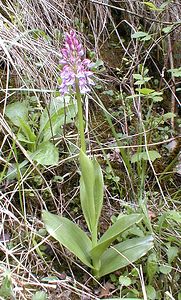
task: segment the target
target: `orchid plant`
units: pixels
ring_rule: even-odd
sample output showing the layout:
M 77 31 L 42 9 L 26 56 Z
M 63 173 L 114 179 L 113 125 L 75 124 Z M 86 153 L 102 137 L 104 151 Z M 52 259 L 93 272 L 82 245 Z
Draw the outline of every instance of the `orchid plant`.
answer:
M 58 241 L 82 261 L 87 266 L 92 269 L 93 275 L 97 278 L 101 277 L 125 266 L 135 261 L 144 255 L 149 250 L 153 247 L 153 240 L 152 236 L 134 237 L 118 243 L 110 248 L 112 242 L 116 241 L 122 233 L 142 220 L 142 214 L 120 215 L 114 224 L 110 226 L 106 232 L 98 239 L 99 234 L 98 230 L 99 226 L 99 220 L 103 204 L 103 198 L 104 184 L 102 171 L 100 166 L 95 158 L 91 159 L 86 153 L 86 146 L 84 130 L 84 123 L 82 107 L 82 96 L 86 93 L 90 92 L 90 85 L 94 85 L 92 78 L 93 73 L 90 69 L 92 65 L 91 61 L 85 58 L 85 53 L 82 45 L 77 38 L 75 31 L 72 30 L 66 34 L 65 45 L 61 52 L 62 56 L 61 64 L 63 65 L 61 73 L 62 82 L 60 86 L 60 91 L 63 96 L 74 93 L 77 101 L 79 126 L 80 146 L 80 168 L 81 172 L 80 183 L 80 199 L 82 211 L 90 234 L 86 234 L 81 228 L 67 218 L 50 213 L 44 210 L 42 216 L 47 232 Z

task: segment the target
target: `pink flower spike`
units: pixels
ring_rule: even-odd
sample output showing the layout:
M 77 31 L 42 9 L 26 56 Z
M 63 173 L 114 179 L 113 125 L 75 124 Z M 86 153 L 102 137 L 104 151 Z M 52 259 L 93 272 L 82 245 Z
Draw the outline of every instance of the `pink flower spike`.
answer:
M 90 78 L 93 74 L 94 73 L 89 70 L 92 65 L 92 62 L 88 59 L 83 56 L 85 52 L 82 45 L 77 38 L 74 30 L 70 30 L 70 32 L 66 33 L 64 46 L 61 51 L 62 57 L 63 58 L 59 61 L 63 66 L 63 68 L 60 73 L 60 75 L 62 79 L 62 83 L 60 86 L 60 91 L 62 95 L 64 95 L 69 92 L 70 89 L 74 91 L 75 93 L 75 84 L 76 78 L 78 79 L 80 91 L 83 94 L 91 91 L 89 85 L 94 85 L 94 81 Z

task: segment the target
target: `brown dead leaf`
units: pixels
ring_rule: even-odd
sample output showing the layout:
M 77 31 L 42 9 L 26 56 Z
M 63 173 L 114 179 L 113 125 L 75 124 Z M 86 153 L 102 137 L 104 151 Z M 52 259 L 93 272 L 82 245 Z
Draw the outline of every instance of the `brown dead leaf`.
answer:
M 111 292 L 111 290 L 114 290 L 115 288 L 114 284 L 110 283 L 111 282 L 106 282 L 103 286 L 105 287 L 101 289 L 101 294 L 100 292 L 99 298 L 103 298 L 109 296 Z

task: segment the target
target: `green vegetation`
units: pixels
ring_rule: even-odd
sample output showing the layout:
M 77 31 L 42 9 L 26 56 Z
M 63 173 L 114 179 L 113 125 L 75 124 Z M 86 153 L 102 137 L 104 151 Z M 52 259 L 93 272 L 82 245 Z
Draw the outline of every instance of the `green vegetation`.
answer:
M 180 1 L 121 1 L 64 1 L 45 0 L 39 1 L 4 1 L 0 0 L 0 165 L 0 210 L 1 214 L 0 229 L 0 299 L 26 300 L 63 299 L 110 299 L 181 300 L 180 279 L 181 214 L 180 209 L 181 187 L 181 157 L 180 146 L 181 120 L 180 116 L 181 42 L 181 23 L 178 17 L 181 13 Z M 80 69 L 64 69 L 66 53 L 62 56 L 65 36 L 72 30 L 87 53 L 82 54 L 81 48 L 77 44 L 80 58 L 87 57 Z M 74 83 L 71 76 L 74 70 L 77 75 Z M 89 85 L 84 82 L 84 71 Z

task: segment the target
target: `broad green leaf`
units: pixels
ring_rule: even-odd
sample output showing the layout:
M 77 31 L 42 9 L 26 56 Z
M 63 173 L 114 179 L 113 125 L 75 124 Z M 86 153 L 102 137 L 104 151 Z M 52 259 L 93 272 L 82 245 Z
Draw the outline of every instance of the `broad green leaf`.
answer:
M 93 70 L 97 70 L 99 67 L 99 70 L 101 66 L 101 68 L 104 67 L 104 62 L 100 59 L 99 59 L 93 64 L 92 68 Z
M 128 236 L 132 235 L 131 236 L 143 237 L 145 236 L 143 231 L 136 225 L 133 225 L 132 227 L 125 231 L 124 232 L 122 236 L 125 240 L 127 237 Z
M 178 251 L 178 247 L 172 246 L 170 246 L 167 251 L 168 263 L 171 264 L 178 255 L 179 249 Z
M 161 234 L 161 232 L 164 222 L 168 220 L 169 219 L 170 221 L 170 219 L 178 223 L 179 224 L 181 224 L 181 213 L 177 211 L 173 210 L 169 210 L 171 211 L 168 211 L 163 214 L 159 217 L 159 223 L 158 221 L 159 229 L 159 234 Z
M 19 119 L 19 124 L 20 122 L 21 129 L 25 135 L 28 140 L 32 143 L 34 143 L 36 140 L 36 136 L 30 127 L 27 122 L 22 119 Z
M 156 92 L 156 91 L 152 93 L 149 95 L 149 99 L 150 97 L 153 101 L 155 103 L 159 102 L 163 100 L 163 92 Z
M 81 230 L 78 226 L 68 219 L 67 218 L 55 215 L 46 211 L 43 211 L 42 218 L 46 228 L 49 234 L 53 237 L 61 244 L 64 246 L 71 252 L 76 256 L 86 265 L 91 268 L 93 268 L 91 264 L 91 259 L 89 253 L 91 249 L 92 245 L 91 241 L 90 240 L 84 231 Z
M 149 34 L 147 34 L 147 35 L 139 40 L 143 41 L 147 41 L 151 39 L 151 35 Z
M 156 253 L 152 253 L 148 256 L 146 270 L 147 271 L 148 281 L 148 282 L 150 286 L 152 282 L 155 275 L 158 270 L 158 261 L 156 255 Z
M 172 271 L 172 267 L 168 265 L 162 265 L 159 267 L 159 271 L 163 274 L 167 275 L 168 274 Z
M 133 74 L 133 78 L 136 80 L 143 80 L 143 76 L 140 74 Z
M 89 228 L 89 230 L 91 230 L 97 226 L 99 219 L 103 203 L 103 193 L 104 185 L 102 171 L 100 166 L 96 160 L 96 159 L 91 160 L 81 150 L 80 155 L 80 160 L 81 172 L 82 174 L 80 180 L 80 194 L 81 204 L 85 219 Z
M 155 150 L 150 150 L 149 149 L 148 154 L 146 152 L 142 154 L 142 159 L 144 160 L 148 160 L 148 156 L 149 154 L 149 158 L 153 163 L 156 159 L 161 158 L 161 155 Z
M 168 120 L 169 119 L 176 117 L 176 115 L 174 113 L 170 112 L 165 114 L 164 114 L 159 118 L 162 118 L 164 122 Z
M 118 244 L 104 252 L 101 258 L 101 267 L 98 276 L 101 277 L 105 275 L 113 272 L 130 264 L 134 262 L 140 258 L 148 252 L 153 246 L 153 240 L 152 236 L 147 236 L 143 238 L 132 238 Z
M 144 84 L 149 81 L 152 77 L 145 77 L 145 75 L 143 76 L 140 74 L 133 74 L 133 78 L 136 80 L 138 80 L 133 84 L 137 85 L 141 85 Z
M 136 85 L 142 85 L 149 81 L 151 81 L 149 80 L 153 77 L 144 77 L 143 80 L 138 80 L 133 84 Z
M 177 116 L 173 113 L 169 112 L 169 113 L 164 114 L 154 119 L 156 122 L 155 124 L 158 124 L 156 125 L 160 124 L 164 124 L 164 122 L 165 122 L 169 119 L 176 117 Z M 168 148 L 169 148 L 168 144 L 166 147 L 168 146 Z
M 0 292 L 0 297 L 4 297 L 2 298 L 5 299 L 14 298 L 13 287 L 11 278 L 11 274 L 9 270 L 5 270 L 4 274 L 3 278 L 4 277 L 1 283 Z
M 35 144 L 35 142 L 33 141 L 28 140 L 20 131 L 17 135 L 18 141 L 23 142 L 27 144 Z
M 59 155 L 57 147 L 53 144 L 51 142 L 47 141 L 48 142 L 44 142 L 38 145 L 36 152 L 35 152 L 31 154 L 32 159 L 38 162 L 39 164 L 44 165 L 57 165 L 58 163 Z
M 98 225 L 99 219 L 101 212 L 103 204 L 103 198 L 104 184 L 102 172 L 101 168 L 99 164 L 95 158 L 94 158 L 93 162 L 94 172 L 94 198 L 95 214 L 95 218 L 96 226 Z
M 88 227 L 91 232 L 94 227 L 95 227 L 96 221 L 95 207 L 94 198 L 94 188 L 95 180 L 94 165 L 92 160 L 85 154 L 84 154 L 82 150 L 80 152 L 80 165 L 81 169 L 80 188 L 80 195 L 81 205 L 86 222 Z
M 146 286 L 147 299 L 149 300 L 153 300 L 158 299 L 156 293 L 155 288 L 153 286 L 149 285 Z
M 172 0 L 170 1 L 171 0 L 166 0 L 168 1 L 164 1 L 160 6 L 160 10 L 161 8 L 162 10 L 166 8 L 167 6 L 168 8 Z
M 155 90 L 147 88 L 139 88 L 141 89 L 137 88 L 136 91 L 137 91 L 144 95 L 148 95 L 154 92 Z
M 88 207 L 89 197 L 87 194 L 84 182 L 82 176 L 80 178 L 80 196 L 81 206 L 85 220 L 89 230 L 91 233 L 91 219 L 90 212 Z M 94 198 L 90 199 L 91 202 L 92 200 Z
M 172 77 L 181 77 L 181 67 L 177 68 L 176 68 L 168 70 L 168 72 L 171 72 L 172 73 Z
M 146 2 L 148 1 L 144 2 L 146 1 L 142 2 L 149 8 L 151 9 L 149 10 L 159 11 L 163 10 L 159 8 L 155 6 L 156 5 L 152 2 Z
M 120 285 L 124 286 L 128 286 L 131 285 L 132 281 L 131 280 L 128 276 L 119 276 L 119 281 Z
M 149 34 L 147 32 L 137 31 L 139 32 L 135 32 L 135 33 L 131 35 L 131 38 L 142 38 L 147 36 Z
M 112 96 L 114 96 L 114 91 L 112 90 L 105 90 L 107 91 L 103 91 L 102 94 Z
M 72 119 L 76 116 L 77 112 L 76 102 L 75 104 L 68 95 L 65 97 L 57 97 L 53 99 L 52 100 L 49 108 L 45 108 L 41 116 L 40 121 L 40 127 L 39 134 L 40 140 L 43 139 L 43 141 L 47 141 L 54 136 L 55 136 L 61 133 L 61 127 L 65 124 L 72 122 Z
M 170 211 L 166 213 L 166 220 L 168 218 L 173 220 L 179 223 L 181 223 L 181 212 L 180 212 L 173 210 L 174 211 Z
M 5 113 L 8 118 L 10 119 L 13 124 L 19 127 L 21 126 L 20 119 L 24 121 L 25 122 L 27 122 L 28 118 L 28 108 L 26 103 L 24 102 L 17 102 L 7 105 Z
M 32 35 L 34 39 L 39 39 L 37 38 L 41 37 L 47 40 L 48 41 L 52 40 L 50 38 L 50 36 L 49 36 L 45 33 L 46 32 L 40 29 L 31 29 L 27 32 Z
M 22 176 L 24 174 L 27 169 L 27 167 L 25 166 L 27 166 L 29 162 L 28 160 L 24 160 L 23 162 L 19 163 L 18 162 L 16 163 L 11 164 L 8 169 L 7 173 L 5 177 L 6 178 L 11 181 L 11 180 L 15 180 L 13 179 L 18 178 L 18 174 L 19 172 Z
M 166 34 L 168 33 L 173 29 L 174 25 L 170 25 L 170 26 L 165 27 L 161 30 Z
M 138 161 L 144 160 L 148 160 L 150 159 L 153 163 L 157 158 L 160 158 L 161 157 L 159 153 L 155 150 L 149 150 L 148 153 L 148 155 L 146 151 L 137 153 L 134 154 L 131 159 L 131 163 L 140 162 Z M 149 158 L 148 157 L 149 154 Z
M 163 101 L 163 97 L 161 96 L 153 96 L 151 95 L 150 97 L 153 101 L 155 103 Z M 152 96 L 152 97 L 151 98 L 151 96 Z
M 110 227 L 108 229 L 103 235 L 100 239 L 96 247 L 94 247 L 91 251 L 91 257 L 94 259 L 99 259 L 100 257 L 107 249 L 116 238 L 123 232 L 135 224 L 141 221 L 142 217 L 140 214 L 133 214 L 131 215 L 124 215 L 122 216 Z

